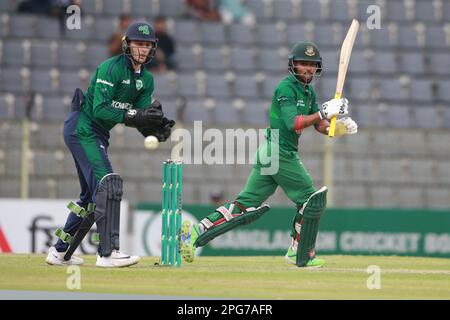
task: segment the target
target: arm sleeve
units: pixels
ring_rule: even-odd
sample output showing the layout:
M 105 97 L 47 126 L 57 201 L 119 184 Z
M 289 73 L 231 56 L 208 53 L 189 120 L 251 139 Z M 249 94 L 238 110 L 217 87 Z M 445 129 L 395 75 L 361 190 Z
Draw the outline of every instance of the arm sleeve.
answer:
M 295 93 L 293 89 L 288 87 L 283 87 L 277 89 L 275 93 L 277 101 L 280 107 L 281 113 L 281 117 L 285 124 L 288 129 L 294 130 L 296 122 L 297 111 L 296 102 L 296 97 Z
M 116 89 L 117 83 L 117 76 L 115 76 L 113 70 L 109 70 L 109 64 L 105 64 L 100 66 L 97 70 L 95 87 L 94 91 L 93 106 L 93 114 L 96 119 L 111 121 L 118 123 L 124 123 L 124 118 L 125 110 L 123 109 L 114 108 L 112 105 L 113 97 Z

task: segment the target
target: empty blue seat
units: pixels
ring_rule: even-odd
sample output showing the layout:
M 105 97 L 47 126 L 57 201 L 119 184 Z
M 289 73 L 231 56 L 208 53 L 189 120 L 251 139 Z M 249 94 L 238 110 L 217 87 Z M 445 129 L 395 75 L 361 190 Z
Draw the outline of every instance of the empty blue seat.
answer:
M 228 83 L 225 78 L 223 74 L 216 75 L 214 74 L 209 74 L 208 76 L 207 74 L 206 85 L 206 96 L 210 97 L 219 98 L 226 98 L 230 96 L 229 87 Z
M 406 25 L 399 25 L 397 31 L 398 46 L 403 49 L 417 49 L 419 45 L 418 43 L 418 39 L 416 30 L 414 24 L 410 24 Z
M 23 38 L 21 37 L 29 38 L 33 38 L 35 35 L 37 20 L 37 16 L 29 14 L 12 14 L 10 24 L 10 36 L 13 38 Z
M 367 77 L 368 78 L 360 78 L 350 77 L 348 83 L 350 83 L 350 98 L 353 99 L 353 98 L 358 99 L 365 101 L 370 99 L 371 97 L 371 92 L 373 88 L 371 78 Z
M 243 45 L 253 45 L 256 39 L 255 32 L 251 27 L 243 24 L 233 24 L 229 26 L 229 40 L 232 45 L 234 44 Z
M 257 40 L 260 46 L 268 46 L 272 45 L 277 46 L 282 45 L 284 42 L 283 35 L 279 30 L 278 32 L 277 27 L 275 23 L 265 23 L 263 24 L 258 24 L 257 27 Z
M 51 48 L 49 42 L 38 41 L 40 42 L 33 42 L 30 49 L 31 51 L 30 59 L 30 63 L 32 67 L 49 67 L 56 66 L 57 62 L 57 51 Z
M 426 29 L 426 40 L 425 42 L 427 47 L 434 48 L 445 48 L 446 46 L 446 35 L 443 26 L 427 26 Z
M 392 101 L 404 100 L 408 98 L 408 97 L 406 93 L 402 87 L 398 79 L 394 78 L 384 78 L 379 81 L 380 90 L 380 99 L 383 100 L 394 100 Z
M 414 127 L 417 128 L 440 128 L 442 120 L 436 109 L 437 108 L 431 107 L 430 107 L 423 106 L 415 108 L 413 115 L 414 117 Z
M 264 98 L 271 99 L 273 95 L 274 91 L 276 87 L 283 78 L 284 77 L 274 76 L 268 74 L 264 80 L 262 84 L 263 91 L 262 93 L 262 97 Z
M 288 57 L 281 57 L 277 48 L 271 49 L 270 48 L 260 51 L 259 56 L 259 70 L 265 71 L 273 73 L 273 72 L 281 74 L 287 69 L 288 65 Z
M 70 107 L 68 105 L 64 104 L 64 100 L 60 97 L 46 97 L 44 98 L 43 111 L 43 119 L 50 120 L 65 120 L 70 111 Z
M 349 9 L 347 1 L 330 1 L 329 6 L 330 6 L 329 10 L 330 16 L 330 20 L 336 21 L 347 22 L 350 20 L 349 11 Z
M 409 106 L 401 105 L 390 105 L 388 108 L 388 112 L 389 116 L 387 118 L 387 126 L 391 128 L 409 128 L 413 127 L 412 110 L 413 107 Z
M 109 51 L 107 47 L 108 46 L 102 45 L 91 44 L 87 46 L 86 55 L 86 59 L 85 63 L 89 68 L 93 69 L 97 68 L 100 63 L 109 58 Z
M 225 29 L 223 24 L 221 23 L 202 23 L 201 27 L 202 31 L 201 33 L 202 35 L 202 43 L 205 44 L 221 45 L 225 43 L 226 43 L 225 36 Z
M 355 73 L 359 73 L 368 74 L 370 67 L 369 61 L 366 59 L 366 55 L 364 51 L 360 51 L 356 50 L 351 53 L 351 55 L 350 60 L 348 68 L 348 72 Z M 328 62 L 325 66 L 325 70 L 329 70 L 328 69 L 330 65 Z M 375 72 L 376 70 L 371 69 Z M 331 62 L 334 63 L 336 62 Z
M 2 64 L 8 66 L 16 66 L 21 67 L 24 63 L 24 52 L 23 41 L 5 41 L 3 51 Z
M 410 97 L 413 101 L 421 103 L 430 103 L 434 100 L 432 88 L 432 81 L 428 79 L 413 79 L 411 83 L 410 92 L 411 96 Z
M 11 68 L 1 68 L 0 71 L 0 79 L 1 77 L 0 86 L 0 91 L 9 92 L 18 92 L 22 91 L 22 79 L 20 69 L 19 69 L 15 67 Z
M 182 45 L 178 45 L 177 48 L 176 54 L 177 68 L 179 71 L 184 71 L 188 70 L 191 71 L 198 70 L 202 65 L 201 61 L 201 57 L 196 55 L 192 46 L 190 45 L 186 46 Z
M 175 38 L 177 42 L 191 44 L 201 42 L 201 35 L 199 26 L 198 22 L 191 20 L 178 20 L 175 25 Z
M 406 9 L 404 1 L 386 1 L 386 7 L 385 5 L 384 15 L 388 21 L 397 21 L 401 22 L 407 20 L 406 13 Z
M 401 73 L 419 74 L 423 74 L 425 72 L 424 59 L 423 54 L 420 52 L 402 52 L 399 56 L 399 69 Z
M 231 48 L 230 55 L 230 67 L 238 71 L 256 71 L 256 60 L 255 53 L 256 53 L 253 49 L 239 48 Z
M 183 8 L 184 2 L 183 0 L 172 0 L 170 1 L 160 1 L 160 14 L 164 16 L 172 17 L 176 18 L 182 16 L 183 12 Z
M 438 81 L 438 95 L 439 99 L 448 102 L 446 103 L 450 102 L 450 80 L 440 80 L 442 81 Z
M 373 29 L 368 32 L 370 39 L 370 44 L 372 47 L 379 48 L 383 48 L 392 47 L 393 45 L 392 41 L 391 40 L 390 33 L 389 29 L 385 26 L 381 25 L 381 29 Z
M 154 91 L 155 95 L 162 96 L 173 96 L 175 93 L 174 86 L 172 83 L 168 74 L 161 74 L 155 73 L 154 75 L 153 73 L 154 81 Z
M 113 19 L 110 17 L 95 17 L 92 32 L 92 38 L 106 43 L 116 31 L 117 27 L 116 26 L 117 19 Z
M 226 68 L 223 53 L 223 51 L 221 47 L 216 47 L 208 48 L 204 47 L 203 50 L 203 67 L 207 70 L 219 71 L 223 71 Z
M 56 87 L 52 77 L 50 71 L 46 70 L 32 70 L 31 75 L 31 90 L 36 93 L 56 93 L 57 91 L 57 87 Z
M 398 63 L 396 60 L 395 54 L 393 52 L 389 51 L 379 51 L 374 53 L 372 60 L 371 67 L 371 72 L 380 73 L 392 74 L 397 74 L 398 72 Z
M 254 75 L 241 75 L 237 77 L 236 78 L 234 82 L 234 89 L 235 96 L 245 98 L 251 98 L 253 99 L 258 97 L 259 95 L 258 89 L 258 85 L 255 79 Z
M 258 100 L 260 101 L 251 99 L 245 101 L 245 105 L 242 111 L 242 122 L 254 125 L 263 127 L 268 126 L 269 114 L 268 108 L 270 107 L 270 101 Z
M 441 75 L 449 75 L 450 73 L 450 55 L 447 53 L 428 53 L 429 55 L 429 64 L 430 70 L 429 70 L 432 74 Z
M 103 12 L 105 15 L 118 16 L 119 16 L 124 13 L 124 1 L 122 0 L 108 0 L 107 5 L 104 5 Z
M 428 1 L 426 0 L 415 0 L 414 4 L 415 14 L 415 19 L 424 22 L 435 22 L 436 18 L 434 12 L 434 5 Z
M 83 82 L 80 77 L 78 71 L 77 72 L 67 71 L 61 70 L 60 73 L 59 81 L 60 85 L 59 87 L 62 94 L 66 94 L 67 95 L 72 96 L 76 88 L 81 88 L 84 92 L 87 88 L 88 84 Z
M 320 23 L 322 24 L 317 24 L 314 29 L 314 35 L 313 42 L 314 42 L 318 45 L 319 49 L 326 46 L 330 47 L 334 47 L 338 45 L 340 46 L 340 40 L 339 43 L 335 39 L 335 33 L 334 28 L 332 24 Z
M 36 31 L 36 36 L 41 38 L 48 39 L 59 39 L 61 36 L 61 27 L 65 27 L 65 25 L 61 26 L 60 21 L 56 18 L 51 18 L 43 16 L 42 18 L 42 16 L 38 19 Z
M 291 47 L 298 42 L 307 40 L 306 36 L 307 36 L 305 25 L 304 23 L 295 23 L 297 24 L 291 23 L 293 24 L 288 24 L 286 31 L 287 41 L 288 46 Z
M 292 2 L 289 0 L 285 0 L 283 1 L 274 1 L 273 4 L 273 18 L 283 20 L 287 20 L 295 18 L 293 14 L 294 14 L 294 11 L 292 6 Z
M 58 46 L 58 63 L 59 67 L 64 68 L 78 68 L 85 65 L 87 63 L 84 52 L 80 51 L 80 47 L 76 44 L 66 44 Z
M 196 78 L 194 74 L 177 74 L 176 85 L 177 83 L 177 93 L 187 97 L 191 96 L 197 96 L 197 82 Z
M 266 7 L 264 3 L 263 3 L 259 0 L 246 0 L 245 4 L 248 9 L 253 13 L 258 21 L 262 21 L 268 19 L 272 17 L 271 13 L 273 12 L 270 10 L 266 10 Z
M 152 0 L 132 0 L 131 5 L 131 14 L 134 16 L 154 16 L 155 14 L 153 9 Z
M 310 0 L 303 0 L 301 3 L 301 18 L 311 20 L 320 21 L 322 20 L 321 11 L 321 3 L 320 1 Z

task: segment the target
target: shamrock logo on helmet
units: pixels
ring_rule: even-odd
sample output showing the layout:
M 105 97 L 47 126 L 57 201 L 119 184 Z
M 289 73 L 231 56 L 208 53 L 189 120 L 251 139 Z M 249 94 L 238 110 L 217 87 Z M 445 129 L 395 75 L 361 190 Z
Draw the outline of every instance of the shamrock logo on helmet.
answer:
M 141 33 L 145 35 L 149 35 L 150 34 L 149 27 L 146 25 L 141 25 L 138 29 Z

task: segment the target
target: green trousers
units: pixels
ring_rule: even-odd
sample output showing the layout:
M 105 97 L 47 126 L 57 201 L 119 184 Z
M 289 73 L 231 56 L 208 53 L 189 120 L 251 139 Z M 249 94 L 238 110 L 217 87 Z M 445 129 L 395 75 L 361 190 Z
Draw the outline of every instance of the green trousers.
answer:
M 259 147 L 254 165 L 244 188 L 239 194 L 235 201 L 246 207 L 258 207 L 272 195 L 276 190 L 279 185 L 288 197 L 297 207 L 301 207 L 305 201 L 307 201 L 310 195 L 316 191 L 311 177 L 303 165 L 298 156 L 297 152 L 279 149 L 278 156 L 273 151 L 274 149 L 270 143 L 265 143 Z M 220 213 L 215 212 L 206 217 L 213 223 L 223 218 Z M 279 169 L 269 175 L 265 173 L 269 167 L 277 167 Z M 272 161 L 262 161 L 264 155 L 269 155 Z M 239 208 L 235 207 L 232 213 L 236 213 L 241 212 Z M 278 166 L 274 165 L 273 161 L 278 161 Z

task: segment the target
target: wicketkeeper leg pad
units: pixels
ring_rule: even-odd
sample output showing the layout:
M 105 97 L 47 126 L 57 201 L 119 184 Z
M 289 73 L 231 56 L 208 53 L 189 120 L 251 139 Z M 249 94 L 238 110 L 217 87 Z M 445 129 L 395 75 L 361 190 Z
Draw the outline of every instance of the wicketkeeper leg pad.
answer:
M 322 187 L 321 189 L 312 194 L 299 210 L 302 221 L 296 229 L 300 235 L 298 241 L 296 263 L 297 266 L 302 267 L 306 265 L 309 260 L 315 258 L 315 245 L 319 226 L 319 222 L 326 208 L 326 196 L 328 191 L 326 187 Z
M 202 233 L 197 239 L 195 243 L 195 247 L 200 247 L 205 245 L 212 240 L 217 237 L 241 225 L 245 225 L 250 223 L 258 219 L 266 212 L 270 209 L 269 204 L 263 204 L 262 206 L 255 208 L 256 207 L 245 208 L 239 204 L 235 202 L 227 208 L 225 206 L 219 207 L 216 211 L 223 215 L 223 222 L 215 225 L 207 219 L 202 220 L 202 224 L 206 226 L 207 230 Z M 239 213 L 232 213 L 236 205 L 242 211 Z
M 120 203 L 122 199 L 123 191 L 123 181 L 119 174 L 111 173 L 102 178 L 98 186 L 96 197 L 96 210 L 94 211 L 97 228 L 99 235 L 99 254 L 103 257 L 111 255 L 112 249 L 119 249 L 120 215 Z

